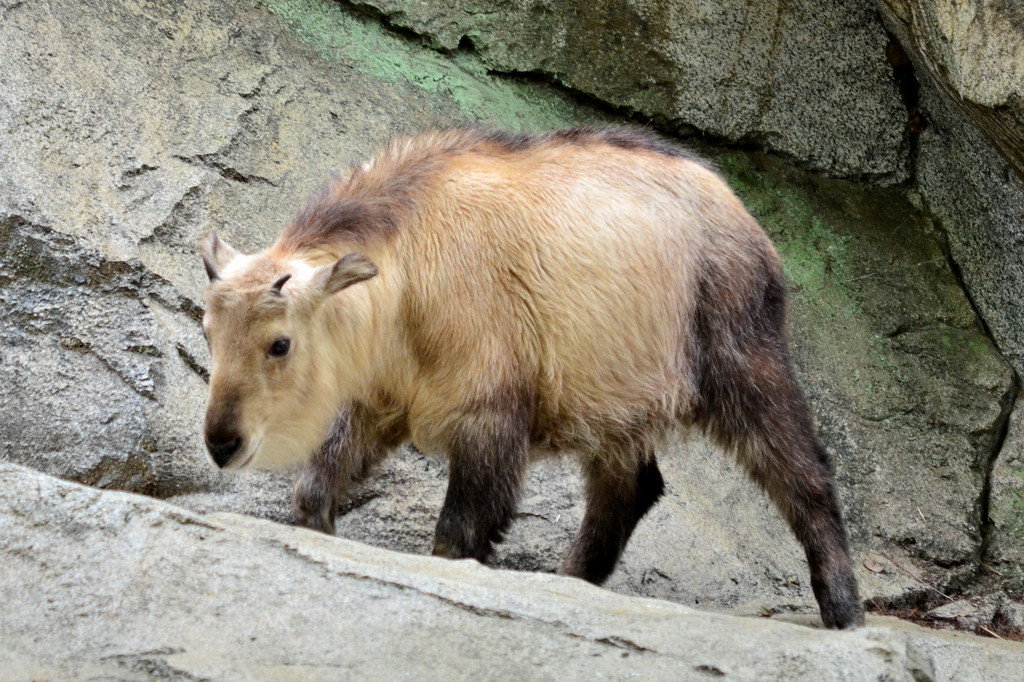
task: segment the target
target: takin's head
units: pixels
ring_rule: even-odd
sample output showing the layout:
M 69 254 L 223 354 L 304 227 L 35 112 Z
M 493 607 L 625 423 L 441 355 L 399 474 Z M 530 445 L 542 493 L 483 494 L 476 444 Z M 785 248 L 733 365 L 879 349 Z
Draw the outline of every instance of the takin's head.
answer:
M 240 254 L 211 231 L 199 248 L 209 277 L 203 326 L 211 356 L 210 393 L 204 428 L 205 442 L 212 460 L 223 469 L 237 470 L 254 463 L 262 468 L 287 466 L 307 460 L 322 441 L 340 405 L 338 355 L 355 341 L 349 336 L 364 325 L 358 324 L 363 306 L 348 287 L 376 276 L 377 268 L 364 256 L 355 252 L 318 267 L 271 251 L 249 256 Z

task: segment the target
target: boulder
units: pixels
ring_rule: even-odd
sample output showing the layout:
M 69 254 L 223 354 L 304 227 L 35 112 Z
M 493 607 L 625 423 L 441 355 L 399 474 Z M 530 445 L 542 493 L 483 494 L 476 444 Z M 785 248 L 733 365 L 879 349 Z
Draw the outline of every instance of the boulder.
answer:
M 402 677 L 514 680 L 619 678 L 672 679 L 727 676 L 738 679 L 1012 680 L 1024 675 L 1024 653 L 1018 644 L 921 629 L 889 618 L 870 617 L 867 626 L 851 631 L 825 631 L 807 623 L 706 613 L 668 602 L 621 596 L 575 579 L 488 569 L 471 560 L 456 561 L 400 554 L 232 513 L 204 517 L 143 496 L 86 488 L 0 461 L 0 590 L 6 597 L 0 620 L 0 666 L 6 679 L 285 679 L 394 679 Z
M 1024 7 L 1011 0 L 967 0 L 963 2 L 935 2 L 927 0 L 875 0 L 887 23 L 900 38 L 900 42 L 912 58 L 920 79 L 927 79 L 945 95 L 947 102 L 959 109 L 969 122 L 1001 156 L 1019 178 L 1024 178 L 1024 14 Z

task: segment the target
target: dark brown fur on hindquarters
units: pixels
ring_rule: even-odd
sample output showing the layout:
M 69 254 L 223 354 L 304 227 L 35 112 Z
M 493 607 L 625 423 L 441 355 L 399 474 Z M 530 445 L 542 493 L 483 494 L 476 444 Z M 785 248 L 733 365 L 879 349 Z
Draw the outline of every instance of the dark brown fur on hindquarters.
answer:
M 783 335 L 785 291 L 780 272 L 773 268 L 765 268 L 763 280 L 753 282 L 743 298 L 723 288 L 721 277 L 704 277 L 701 293 L 707 302 L 717 300 L 719 306 L 697 305 L 696 334 L 701 347 L 700 400 L 693 419 L 715 442 L 735 451 L 751 477 L 768 493 L 805 549 L 812 585 L 824 624 L 831 628 L 847 628 L 863 623 L 863 607 L 858 594 L 846 532 L 833 483 L 829 458 L 814 431 L 811 414 L 794 374 Z M 722 313 L 731 306 L 732 314 L 727 317 Z
M 584 468 L 587 502 L 584 520 L 570 551 L 559 572 L 564 575 L 578 577 L 596 584 L 602 584 L 613 571 L 621 554 L 638 522 L 664 493 L 664 483 L 654 455 L 650 455 L 635 471 L 624 472 L 610 468 L 600 460 L 592 460 Z

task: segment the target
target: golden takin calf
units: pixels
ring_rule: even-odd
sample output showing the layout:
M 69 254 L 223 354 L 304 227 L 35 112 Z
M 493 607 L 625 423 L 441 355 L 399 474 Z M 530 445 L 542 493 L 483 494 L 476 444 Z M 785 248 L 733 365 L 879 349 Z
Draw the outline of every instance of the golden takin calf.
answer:
M 863 614 L 829 463 L 790 363 L 784 332 L 785 290 L 779 259 L 766 234 L 707 163 L 641 130 L 597 128 L 528 135 L 460 129 L 415 136 L 393 143 L 373 160 L 354 167 L 312 199 L 267 251 L 243 256 L 211 232 L 200 247 L 210 281 L 203 324 L 213 358 L 204 438 L 214 463 L 226 469 L 307 464 L 295 486 L 294 505 L 300 523 L 329 533 L 347 488 L 403 440 L 448 459 L 451 477 L 436 529 L 434 554 L 486 560 L 513 518 L 531 453 L 572 451 L 580 460 L 587 494 L 585 518 L 560 572 L 599 584 L 610 575 L 635 526 L 664 491 L 654 453 L 672 428 L 698 428 L 734 455 L 779 508 L 806 551 L 814 591 L 825 625 L 844 629 L 862 622 Z

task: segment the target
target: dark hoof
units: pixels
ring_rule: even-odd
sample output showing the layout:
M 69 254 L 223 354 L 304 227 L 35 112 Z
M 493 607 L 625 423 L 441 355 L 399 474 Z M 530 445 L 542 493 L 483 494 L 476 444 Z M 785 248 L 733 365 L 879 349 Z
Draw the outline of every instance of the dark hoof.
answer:
M 335 524 L 334 520 L 336 507 L 333 496 L 327 495 L 324 491 L 311 488 L 305 479 L 300 478 L 295 487 L 292 502 L 294 520 L 296 525 L 304 527 L 331 535 L 335 535 Z
M 832 629 L 849 629 L 864 625 L 864 610 L 854 583 L 852 586 L 841 586 L 826 593 L 818 596 L 820 614 L 825 627 Z

